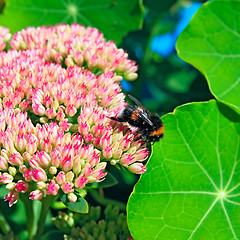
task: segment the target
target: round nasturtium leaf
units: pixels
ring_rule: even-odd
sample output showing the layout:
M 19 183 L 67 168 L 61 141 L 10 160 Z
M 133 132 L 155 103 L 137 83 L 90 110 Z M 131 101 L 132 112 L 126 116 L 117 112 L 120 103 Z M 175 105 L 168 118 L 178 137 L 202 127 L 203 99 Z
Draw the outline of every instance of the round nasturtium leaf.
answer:
M 239 113 L 240 111 L 240 76 L 239 72 L 240 66 L 240 1 L 230 1 L 210 1 L 202 5 L 178 39 L 176 46 L 178 54 L 183 60 L 191 64 L 199 70 L 200 70 L 207 80 L 211 92 L 218 100 L 228 104 Z
M 179 107 L 172 113 L 165 115 L 163 119 L 166 129 L 164 138 L 153 146 L 153 154 L 147 166 L 147 171 L 137 183 L 128 203 L 128 222 L 131 234 L 134 240 L 144 240 L 148 239 L 163 240 L 170 240 L 175 239 L 182 240 L 191 239 L 195 240 L 202 239 L 213 240 L 240 239 L 240 233 L 240 123 L 233 123 L 221 113 L 215 100 L 209 102 L 189 104 Z
M 10 28 L 11 32 L 13 33 L 22 29 L 30 26 L 51 25 L 67 23 L 68 24 L 75 23 L 79 23 L 84 25 L 98 28 L 103 33 L 107 40 L 113 40 L 118 43 L 121 42 L 122 38 L 130 31 L 139 29 L 141 27 L 143 19 L 143 8 L 141 0 L 66 0 L 52 0 L 48 1 L 44 0 L 6 0 L 6 4 L 0 17 L 0 25 Z

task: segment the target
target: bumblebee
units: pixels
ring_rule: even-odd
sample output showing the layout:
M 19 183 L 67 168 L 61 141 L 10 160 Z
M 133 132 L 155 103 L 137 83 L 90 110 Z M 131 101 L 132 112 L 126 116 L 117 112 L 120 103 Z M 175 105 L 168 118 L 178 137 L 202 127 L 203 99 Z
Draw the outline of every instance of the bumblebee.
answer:
M 125 107 L 122 111 L 120 111 L 117 117 L 111 117 L 111 119 L 116 121 L 123 122 L 127 122 L 132 126 L 137 127 L 141 135 L 146 141 L 146 142 L 155 143 L 155 142 L 160 140 L 163 136 L 164 131 L 164 127 L 163 123 L 159 117 L 158 115 L 150 113 L 137 99 L 130 95 L 128 95 L 129 97 L 136 105 L 129 105 Z

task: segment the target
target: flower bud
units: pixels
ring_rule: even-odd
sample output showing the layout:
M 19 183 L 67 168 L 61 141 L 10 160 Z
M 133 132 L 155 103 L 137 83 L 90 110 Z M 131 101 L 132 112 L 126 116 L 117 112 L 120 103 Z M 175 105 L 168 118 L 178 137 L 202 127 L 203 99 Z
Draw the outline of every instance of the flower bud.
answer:
M 4 157 L 0 156 L 0 170 L 2 171 L 6 171 L 8 168 L 8 163 L 6 159 Z
M 69 201 L 73 203 L 77 201 L 77 196 L 73 193 L 68 193 L 68 196 L 67 196 L 69 200 Z
M 9 170 L 8 168 L 9 173 L 13 176 L 15 176 L 17 172 L 17 169 L 14 167 L 9 167 Z
M 134 163 L 128 167 L 128 170 L 133 173 L 138 174 L 144 174 L 142 173 L 146 172 L 147 168 L 141 163 Z
M 41 200 L 44 195 L 44 192 L 40 190 L 36 190 L 32 191 L 29 195 L 30 196 L 29 199 L 34 200 Z

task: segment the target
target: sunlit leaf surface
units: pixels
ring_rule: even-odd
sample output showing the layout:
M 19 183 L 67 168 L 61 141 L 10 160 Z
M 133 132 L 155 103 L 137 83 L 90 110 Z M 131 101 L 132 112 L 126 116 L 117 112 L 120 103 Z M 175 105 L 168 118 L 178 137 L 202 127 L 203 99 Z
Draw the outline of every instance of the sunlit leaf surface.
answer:
M 173 239 L 206 239 L 213 240 L 240 239 L 240 157 L 239 144 L 240 124 L 232 122 L 223 115 L 219 111 L 216 101 L 212 101 L 203 103 L 194 103 L 185 105 L 178 108 L 173 113 L 166 115 L 163 119 L 166 129 L 165 136 L 161 142 L 154 145 L 153 154 L 148 165 L 148 169 L 137 184 L 128 204 L 128 221 L 131 233 L 135 240 L 156 239 L 172 240 Z
M 207 79 L 211 91 L 216 98 L 228 104 L 240 113 L 240 78 L 239 74 L 240 64 L 240 1 L 211 1 L 202 5 L 191 21 L 190 23 L 180 36 L 177 42 L 177 47 L 178 55 L 185 61 L 191 64 L 202 72 Z
M 79 23 L 88 26 L 96 27 L 103 32 L 105 37 L 109 40 L 113 40 L 117 42 L 121 41 L 122 37 L 126 35 L 129 31 L 138 29 L 142 23 L 142 6 L 139 0 L 93 0 L 53 0 L 49 1 L 41 0 L 6 0 L 6 4 L 3 13 L 0 17 L 0 22 L 2 26 L 10 27 L 12 33 L 29 26 L 50 25 L 54 25 L 60 23 Z

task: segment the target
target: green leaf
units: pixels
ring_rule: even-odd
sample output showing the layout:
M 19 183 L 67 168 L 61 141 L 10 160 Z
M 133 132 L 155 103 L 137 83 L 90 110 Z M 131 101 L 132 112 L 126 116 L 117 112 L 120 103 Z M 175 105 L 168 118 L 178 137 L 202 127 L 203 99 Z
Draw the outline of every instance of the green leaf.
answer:
M 218 100 L 228 104 L 237 111 L 240 112 L 240 78 L 239 74 L 240 64 L 240 13 L 240 1 L 211 1 L 202 5 L 193 18 L 187 27 L 182 33 L 179 38 L 176 46 L 178 54 L 183 60 L 191 64 L 198 69 L 205 75 L 212 93 Z
M 138 29 L 142 26 L 143 8 L 140 0 L 94 0 L 67 0 L 69 1 L 61 0 L 53 0 L 49 1 L 41 0 L 6 0 L 6 5 L 0 19 L 1 25 L 4 26 L 9 27 L 12 33 L 13 33 L 29 26 L 52 25 L 63 23 L 79 23 L 88 26 L 96 27 L 103 32 L 105 37 L 109 40 L 113 40 L 119 43 L 121 40 L 129 31 Z
M 128 204 L 128 222 L 132 236 L 137 240 L 153 239 L 157 240 L 188 239 L 202 239 L 213 240 L 240 239 L 240 229 L 240 158 L 239 144 L 240 136 L 240 123 L 233 123 L 221 113 L 215 100 L 209 102 L 188 104 L 177 108 L 174 112 L 163 117 L 163 121 L 166 128 L 165 135 L 161 142 L 154 144 L 152 157 L 149 162 L 147 171 L 136 185 Z
M 62 194 L 61 196 L 61 200 L 68 209 L 75 212 L 80 213 L 88 213 L 88 204 L 86 200 L 79 195 L 75 193 L 77 196 L 77 201 L 73 203 L 69 201 L 66 194 Z

